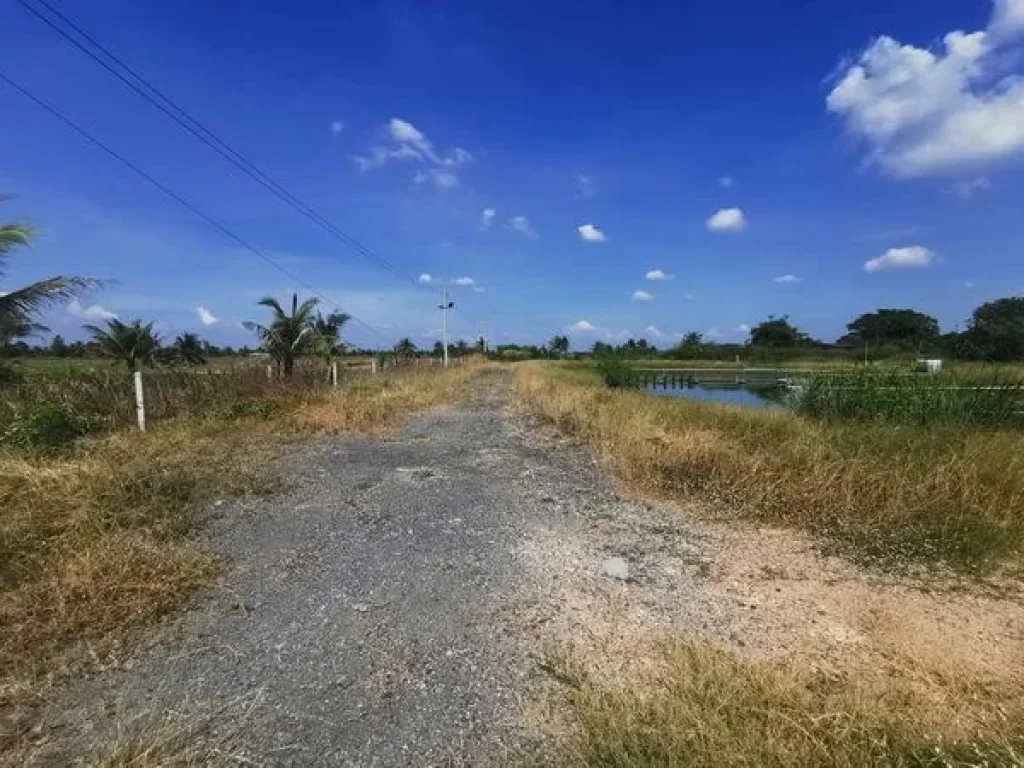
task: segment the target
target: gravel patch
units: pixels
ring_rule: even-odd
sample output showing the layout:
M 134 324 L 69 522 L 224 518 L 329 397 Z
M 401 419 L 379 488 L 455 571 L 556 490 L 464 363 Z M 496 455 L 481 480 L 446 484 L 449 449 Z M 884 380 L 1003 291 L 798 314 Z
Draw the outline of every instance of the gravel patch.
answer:
M 535 617 L 551 609 L 556 568 L 533 557 L 539 542 L 580 536 L 592 518 L 613 519 L 620 502 L 589 459 L 565 442 L 537 441 L 509 409 L 510 372 L 479 376 L 472 401 L 412 420 L 396 439 L 372 439 L 350 436 L 303 441 L 279 465 L 288 490 L 245 507 L 229 501 L 218 505 L 209 543 L 236 565 L 225 584 L 198 599 L 190 610 L 161 628 L 174 638 L 138 655 L 126 669 L 108 671 L 76 684 L 53 702 L 42 731 L 39 763 L 63 763 L 121 744 L 175 741 L 212 745 L 202 760 L 264 764 L 391 766 L 507 763 L 552 754 L 550 735 L 530 721 L 531 707 L 549 681 L 538 663 L 547 640 L 535 632 Z M 603 560 L 619 554 L 594 550 L 586 566 L 599 579 Z M 648 565 L 640 558 L 629 578 L 644 579 Z

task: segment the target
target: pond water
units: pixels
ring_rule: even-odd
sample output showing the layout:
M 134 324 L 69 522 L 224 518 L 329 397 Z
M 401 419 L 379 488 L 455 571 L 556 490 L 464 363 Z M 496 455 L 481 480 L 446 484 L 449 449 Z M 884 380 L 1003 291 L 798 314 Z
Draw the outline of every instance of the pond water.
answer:
M 784 394 L 777 386 L 706 383 L 689 385 L 669 386 L 651 385 L 646 388 L 649 393 L 661 396 L 673 397 L 701 401 L 707 401 L 756 408 L 778 408 L 785 407 Z

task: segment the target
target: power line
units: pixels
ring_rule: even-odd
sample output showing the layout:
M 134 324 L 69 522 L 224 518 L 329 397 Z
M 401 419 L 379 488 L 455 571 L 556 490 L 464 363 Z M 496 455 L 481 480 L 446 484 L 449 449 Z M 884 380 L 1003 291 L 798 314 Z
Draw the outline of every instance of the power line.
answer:
M 234 166 L 305 217 L 344 243 L 360 255 L 401 279 L 407 280 L 419 287 L 424 287 L 415 277 L 402 271 L 382 256 L 341 230 L 309 205 L 290 192 L 269 175 L 243 156 L 146 79 L 45 0 L 38 0 L 39 4 L 61 20 L 97 50 L 142 85 L 138 85 L 109 63 L 105 61 L 25 0 L 17 0 L 22 6 L 180 126 L 220 155 Z
M 0 70 L 0 79 L 41 108 L 62 122 L 78 134 L 120 162 L 149 183 L 227 236 L 311 293 L 320 300 L 330 304 L 341 311 L 345 311 L 338 303 L 327 298 L 316 288 L 303 280 L 295 274 L 176 192 L 171 189 L 103 142 L 78 125 L 54 107 L 33 94 Z M 347 313 L 358 323 L 382 339 L 386 339 L 376 328 L 350 313 Z

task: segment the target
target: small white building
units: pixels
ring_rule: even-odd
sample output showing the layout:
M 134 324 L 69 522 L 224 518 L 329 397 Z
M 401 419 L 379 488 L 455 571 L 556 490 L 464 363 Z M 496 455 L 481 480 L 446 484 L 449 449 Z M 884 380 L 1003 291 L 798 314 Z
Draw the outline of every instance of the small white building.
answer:
M 930 374 L 937 374 L 941 372 L 943 360 L 939 359 L 918 359 L 916 368 L 918 372 L 924 372 Z

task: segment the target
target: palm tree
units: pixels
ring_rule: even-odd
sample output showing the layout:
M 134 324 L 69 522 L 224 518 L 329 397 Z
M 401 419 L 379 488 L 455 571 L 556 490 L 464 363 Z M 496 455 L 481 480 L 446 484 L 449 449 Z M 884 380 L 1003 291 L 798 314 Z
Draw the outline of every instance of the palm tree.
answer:
M 205 357 L 203 344 L 196 334 L 187 332 L 178 336 L 173 343 L 172 348 L 175 358 L 180 361 L 192 365 L 203 365 L 207 362 Z
M 0 294 L 0 328 L 5 338 L 15 338 L 14 334 L 31 333 L 48 330 L 32 321 L 33 316 L 48 307 L 64 302 L 100 285 L 100 281 L 92 278 L 58 276 L 44 279 L 14 290 Z M 0 276 L 4 275 L 4 265 L 15 247 L 28 246 L 32 238 L 32 228 L 22 224 L 10 223 L 0 226 Z M 9 199 L 0 194 L 0 202 Z
M 394 346 L 394 353 L 400 358 L 409 358 L 415 356 L 418 350 L 416 346 L 409 337 L 404 337 Z
M 340 339 L 340 335 L 343 328 L 351 319 L 351 315 L 344 313 L 332 313 L 326 316 L 318 312 L 312 323 L 316 353 L 322 357 L 329 368 L 336 355 L 344 351 L 345 345 Z
M 155 322 L 144 323 L 139 319 L 127 324 L 115 318 L 108 321 L 106 329 L 88 324 L 82 327 L 90 332 L 101 353 L 121 359 L 132 372 L 137 371 L 140 365 L 152 364 L 160 345 L 160 340 L 154 329 Z
M 293 375 L 295 359 L 310 349 L 314 343 L 313 312 L 320 300 L 312 297 L 299 304 L 297 294 L 293 294 L 291 313 L 286 313 L 276 299 L 269 297 L 262 298 L 257 304 L 270 308 L 274 316 L 268 327 L 249 321 L 243 322 L 243 327 L 256 333 L 268 353 L 287 377 Z

